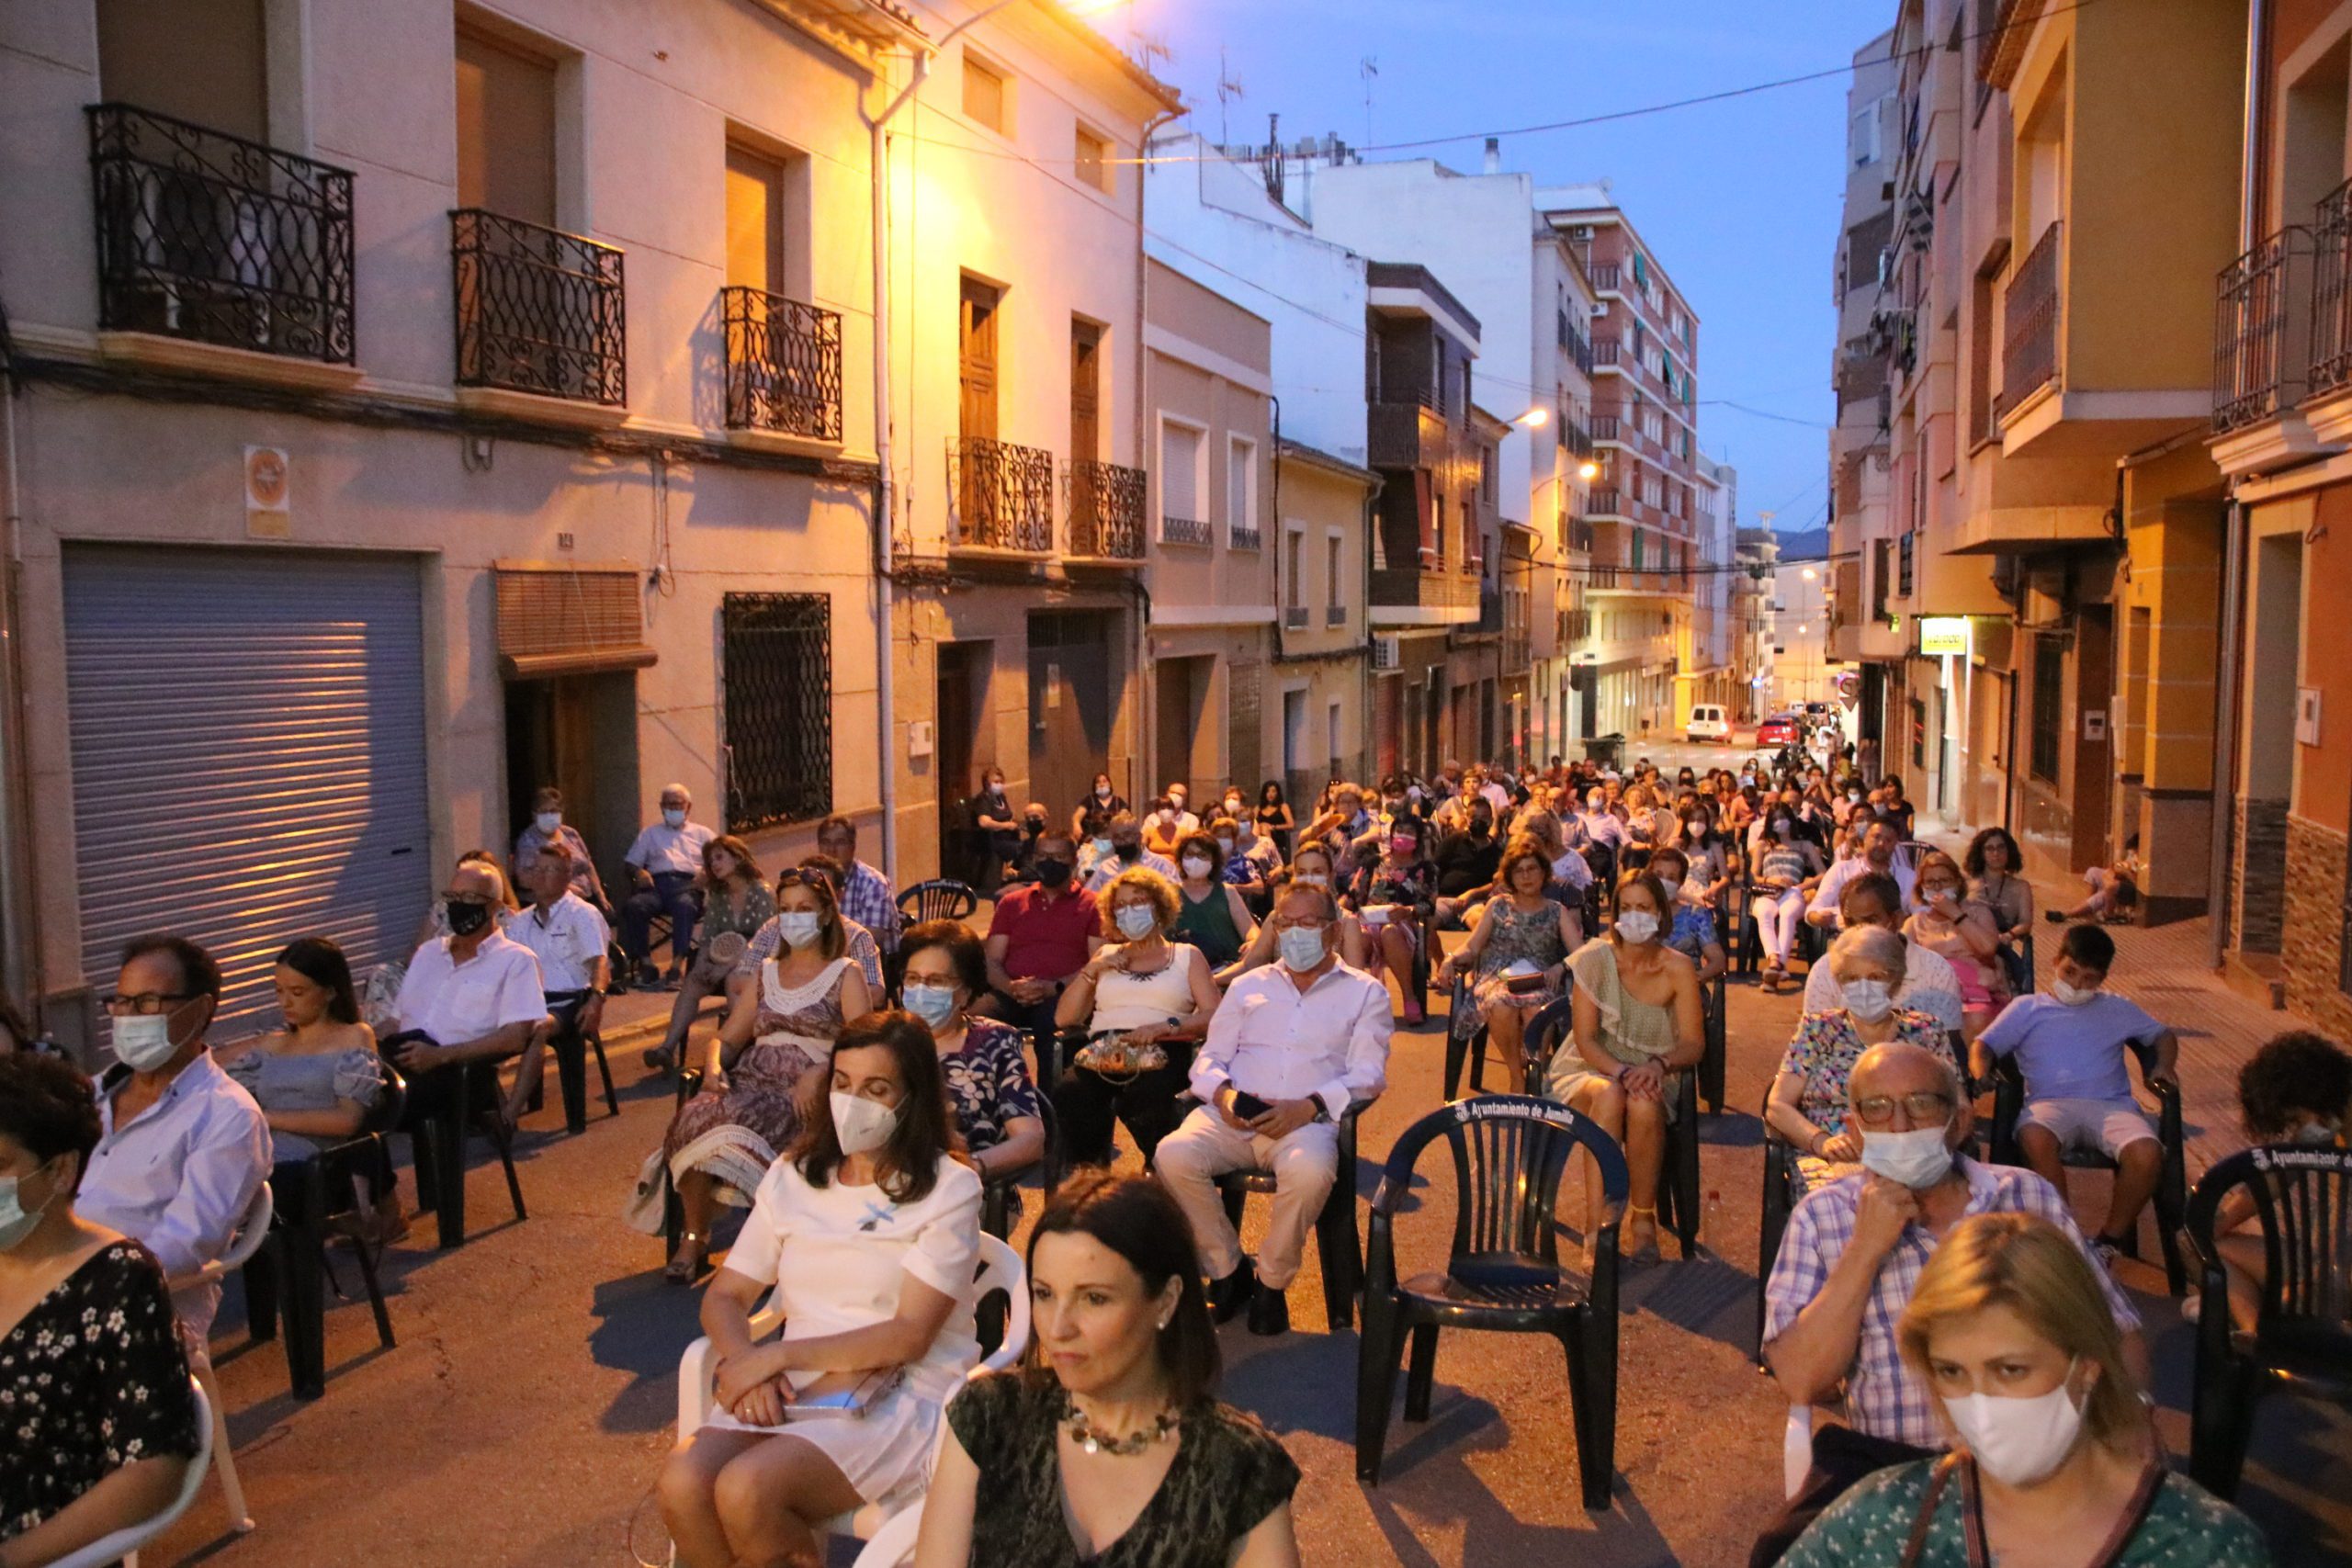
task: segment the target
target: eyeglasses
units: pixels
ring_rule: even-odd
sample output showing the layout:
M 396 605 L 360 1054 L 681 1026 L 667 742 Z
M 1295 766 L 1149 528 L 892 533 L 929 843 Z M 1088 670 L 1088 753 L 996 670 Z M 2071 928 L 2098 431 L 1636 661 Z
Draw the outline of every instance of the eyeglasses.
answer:
M 1898 1105 L 1914 1123 L 1926 1123 L 1949 1120 L 1953 1107 L 1951 1097 L 1944 1091 L 1915 1091 L 1900 1096 L 1872 1096 L 1853 1101 L 1853 1109 L 1866 1126 L 1883 1126 L 1891 1121 Z
M 180 1004 L 194 998 L 195 993 L 146 993 L 135 995 L 110 995 L 102 999 L 102 1005 L 110 1016 L 119 1017 L 135 1015 L 152 1016 L 164 1012 Z

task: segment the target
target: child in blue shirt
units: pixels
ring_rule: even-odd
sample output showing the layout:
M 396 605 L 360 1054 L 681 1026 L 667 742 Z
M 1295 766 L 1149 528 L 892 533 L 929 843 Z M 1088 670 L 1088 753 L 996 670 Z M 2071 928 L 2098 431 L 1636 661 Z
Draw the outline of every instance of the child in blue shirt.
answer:
M 2153 1042 L 2155 1062 L 2150 1080 L 2176 1085 L 2177 1035 L 2133 1002 L 2101 989 L 2114 958 L 2114 940 L 2097 925 L 2071 926 L 2063 939 L 2050 991 L 2015 998 L 1971 1047 L 1973 1072 L 1989 1077 L 1994 1058 L 2015 1055 L 2024 1077 L 2026 1103 L 2018 1122 L 2018 1146 L 2030 1166 L 2064 1193 L 2067 1186 L 2062 1156 L 2075 1147 L 2096 1149 L 2116 1162 L 2118 1169 L 2106 1221 L 2093 1243 L 2109 1255 L 2130 1235 L 2158 1182 L 2163 1160 L 2157 1131 L 2133 1095 L 2124 1059 L 2131 1041 Z

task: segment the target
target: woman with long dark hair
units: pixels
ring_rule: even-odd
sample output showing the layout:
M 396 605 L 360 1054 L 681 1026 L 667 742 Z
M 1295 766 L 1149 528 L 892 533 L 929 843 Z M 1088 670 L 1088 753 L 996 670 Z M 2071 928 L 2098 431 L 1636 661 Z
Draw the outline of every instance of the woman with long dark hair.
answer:
M 310 1158 L 323 1146 L 356 1135 L 386 1084 L 373 1031 L 362 1021 L 352 975 L 344 952 L 330 938 L 304 937 L 289 944 L 277 958 L 274 978 L 283 1027 L 219 1058 L 217 1064 L 254 1097 L 271 1129 L 276 1160 L 282 1164 Z
M 898 1506 L 922 1492 L 943 1406 L 979 1358 L 972 1311 L 982 1183 L 960 1155 L 930 1028 L 907 1011 L 874 1012 L 842 1028 L 831 1047 L 825 1105 L 761 1181 L 751 1216 L 705 1295 L 700 1319 L 714 1353 L 717 1406 L 708 1421 L 674 1449 L 659 1482 L 660 1502 L 683 1568 L 820 1561 L 818 1524 L 871 1503 Z M 784 1314 L 781 1337 L 755 1345 L 749 1321 L 764 1297 Z M 786 1407 L 852 1401 L 860 1413 L 786 1418 Z
M 1257 828 L 1261 835 L 1270 838 L 1286 863 L 1292 857 L 1294 851 L 1293 838 L 1295 823 L 1281 781 L 1270 779 L 1263 782 L 1256 812 Z
M 1282 1447 L 1255 1419 L 1214 1398 L 1221 1361 L 1191 1229 L 1176 1201 L 1154 1180 L 1091 1171 L 1062 1184 L 1030 1237 L 1028 1267 L 1035 1314 L 1027 1365 L 974 1381 L 947 1408 L 948 1434 L 925 1501 L 916 1568 L 1293 1568 L 1299 1561 L 1289 1506 L 1300 1472 Z

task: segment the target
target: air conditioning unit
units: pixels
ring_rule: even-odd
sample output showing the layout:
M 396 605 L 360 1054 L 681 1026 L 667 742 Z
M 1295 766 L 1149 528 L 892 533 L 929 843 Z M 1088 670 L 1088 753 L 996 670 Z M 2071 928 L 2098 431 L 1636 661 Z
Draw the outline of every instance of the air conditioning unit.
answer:
M 1593 227 L 1589 224 L 1580 224 L 1570 227 L 1569 237 L 1576 241 L 1589 241 L 1593 236 Z
M 1602 299 L 1593 304 L 1590 314 L 1591 318 L 1597 320 L 1608 316 L 1611 312 L 1611 301 Z
M 1394 670 L 1400 667 L 1401 660 L 1400 637 L 1394 635 L 1380 635 L 1372 639 L 1372 668 L 1376 671 Z

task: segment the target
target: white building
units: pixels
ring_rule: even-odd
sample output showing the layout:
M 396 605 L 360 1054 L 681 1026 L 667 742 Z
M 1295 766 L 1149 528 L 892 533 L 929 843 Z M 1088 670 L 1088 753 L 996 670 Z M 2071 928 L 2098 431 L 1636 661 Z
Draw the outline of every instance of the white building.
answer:
M 1775 711 L 1810 701 L 1834 701 L 1837 697 L 1829 645 L 1828 600 L 1832 572 L 1827 555 L 1827 530 L 1817 529 L 1801 533 L 1779 535 L 1772 573 L 1774 629 L 1771 702 Z

